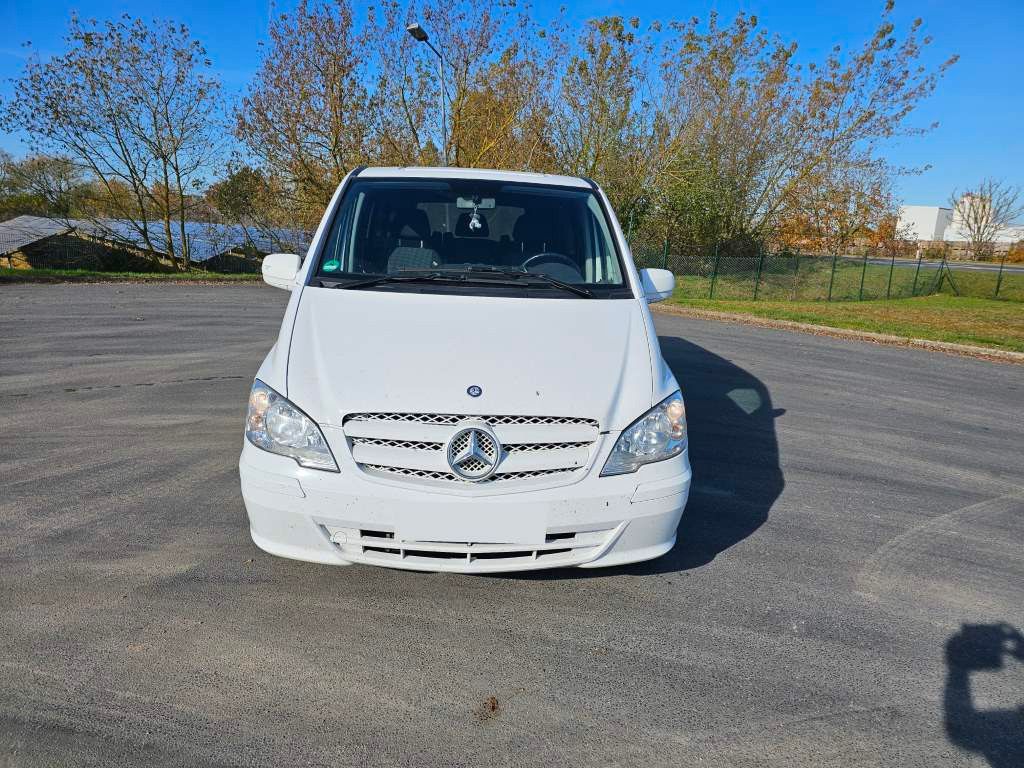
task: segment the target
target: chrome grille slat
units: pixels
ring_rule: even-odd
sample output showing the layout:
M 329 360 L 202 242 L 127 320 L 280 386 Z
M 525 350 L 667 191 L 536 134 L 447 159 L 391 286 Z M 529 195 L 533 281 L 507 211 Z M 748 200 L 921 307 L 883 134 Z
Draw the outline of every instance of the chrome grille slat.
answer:
M 485 421 L 493 426 L 506 425 L 583 425 L 597 427 L 598 421 L 591 419 L 572 417 L 530 416 L 516 415 L 482 415 L 436 414 L 384 413 L 356 413 L 345 416 L 344 423 L 351 421 L 396 421 L 453 426 L 466 419 L 475 419 Z
M 440 442 L 418 441 L 360 437 L 356 437 L 351 439 L 353 445 L 369 445 L 413 450 L 434 451 L 441 451 L 444 447 L 444 443 Z
M 508 444 L 504 445 L 504 449 L 509 453 L 542 451 L 568 449 L 586 447 L 590 445 L 590 442 L 580 441 L 575 442 L 537 443 Z
M 351 439 L 353 445 L 370 445 L 413 450 L 434 451 L 442 451 L 445 443 L 439 442 L 419 441 L 361 437 L 355 437 Z M 504 444 L 503 448 L 507 453 L 556 450 L 585 447 L 591 444 L 585 441 L 570 442 Z

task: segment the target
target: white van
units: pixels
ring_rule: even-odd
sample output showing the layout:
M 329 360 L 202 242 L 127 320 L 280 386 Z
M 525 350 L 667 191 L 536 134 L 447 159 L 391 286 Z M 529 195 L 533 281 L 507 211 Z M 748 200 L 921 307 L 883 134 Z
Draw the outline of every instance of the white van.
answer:
M 239 471 L 254 543 L 271 554 L 329 564 L 363 563 L 408 569 L 470 573 L 619 565 L 658 557 L 672 548 L 691 482 L 685 411 L 677 382 L 663 360 L 647 304 L 671 296 L 675 279 L 667 270 L 637 270 L 606 196 L 591 180 L 570 177 L 457 168 L 368 168 L 355 170 L 339 185 L 303 262 L 291 254 L 271 254 L 262 262 L 265 282 L 292 291 L 277 342 L 263 363 L 252 386 Z

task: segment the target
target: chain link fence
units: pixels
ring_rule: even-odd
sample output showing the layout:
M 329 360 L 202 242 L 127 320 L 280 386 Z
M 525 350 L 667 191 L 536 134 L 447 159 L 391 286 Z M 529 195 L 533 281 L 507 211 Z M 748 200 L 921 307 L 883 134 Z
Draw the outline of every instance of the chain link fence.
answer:
M 773 253 L 758 251 L 741 255 L 716 249 L 710 253 L 673 248 L 667 242 L 660 246 L 638 243 L 631 249 L 638 268 L 667 268 L 676 274 L 678 295 L 690 298 L 713 299 L 794 301 L 803 300 L 837 301 L 894 299 L 939 294 L 1024 301 L 1024 266 L 1007 263 L 1005 258 L 996 262 L 959 262 L 942 257 L 937 259 L 874 255 L 836 257 L 785 251 Z

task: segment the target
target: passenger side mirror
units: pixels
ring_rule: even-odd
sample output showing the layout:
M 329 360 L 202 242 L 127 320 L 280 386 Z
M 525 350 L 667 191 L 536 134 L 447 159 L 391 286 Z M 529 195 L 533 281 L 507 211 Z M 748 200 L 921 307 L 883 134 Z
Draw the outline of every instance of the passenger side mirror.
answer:
M 671 297 L 674 291 L 676 282 L 673 274 L 670 270 L 654 268 L 655 269 L 641 269 L 639 275 L 641 284 L 647 303 L 656 303 Z
M 299 255 L 282 253 L 274 253 L 266 255 L 262 262 L 262 273 L 264 281 L 268 284 L 275 287 L 290 290 L 300 267 L 301 261 Z

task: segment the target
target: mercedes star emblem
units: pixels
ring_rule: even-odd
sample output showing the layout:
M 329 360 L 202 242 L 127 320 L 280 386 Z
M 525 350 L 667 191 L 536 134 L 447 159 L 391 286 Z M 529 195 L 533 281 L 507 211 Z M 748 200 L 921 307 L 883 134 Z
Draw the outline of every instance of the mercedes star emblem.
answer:
M 447 460 L 452 472 L 461 479 L 473 482 L 478 482 L 492 476 L 501 459 L 502 448 L 496 436 L 487 424 L 482 422 L 463 422 L 449 440 L 446 447 Z

